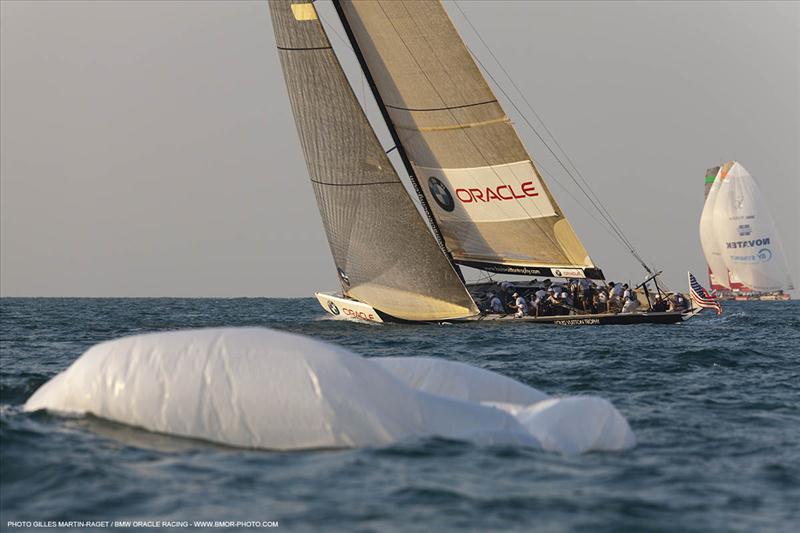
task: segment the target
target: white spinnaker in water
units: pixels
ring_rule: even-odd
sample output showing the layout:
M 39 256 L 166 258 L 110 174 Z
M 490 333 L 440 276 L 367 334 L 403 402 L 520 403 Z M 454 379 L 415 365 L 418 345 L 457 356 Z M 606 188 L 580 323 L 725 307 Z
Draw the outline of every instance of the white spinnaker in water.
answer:
M 625 418 L 605 399 L 594 397 L 553 398 L 538 390 L 499 374 L 462 363 L 426 357 L 387 357 L 371 359 L 414 389 L 449 398 L 480 403 L 487 406 L 492 406 L 512 414 L 527 431 L 536 438 L 544 449 L 572 454 L 590 450 L 618 450 L 634 446 L 635 439 Z
M 412 388 L 427 393 L 470 402 L 500 402 L 526 406 L 551 398 L 547 394 L 502 375 L 463 363 L 428 357 L 383 357 L 370 359 Z
M 770 291 L 793 288 L 783 247 L 766 203 L 756 181 L 740 163 L 734 162 L 727 173 L 719 176 L 721 182 L 714 206 L 713 225 L 724 261 L 732 276 L 748 287 L 760 291 Z
M 715 281 L 726 288 L 730 288 L 727 272 L 727 267 L 721 253 L 720 244 L 715 231 L 714 224 L 714 207 L 717 199 L 720 186 L 720 174 L 723 172 L 724 166 L 719 169 L 716 177 L 709 190 L 700 219 L 699 228 L 701 246 L 708 265 L 713 275 Z
M 437 436 L 491 443 L 514 443 L 568 453 L 629 448 L 635 445 L 635 438 L 623 416 L 607 401 L 597 398 L 554 399 L 534 389 L 494 373 L 451 362 L 403 357 L 391 360 L 367 359 L 327 343 L 283 332 L 260 328 L 195 330 L 143 335 L 106 342 L 92 347 L 64 371 L 37 390 L 24 406 L 27 411 L 46 409 L 58 412 L 85 413 L 153 431 L 242 447 L 281 450 L 375 446 L 387 445 L 402 439 Z

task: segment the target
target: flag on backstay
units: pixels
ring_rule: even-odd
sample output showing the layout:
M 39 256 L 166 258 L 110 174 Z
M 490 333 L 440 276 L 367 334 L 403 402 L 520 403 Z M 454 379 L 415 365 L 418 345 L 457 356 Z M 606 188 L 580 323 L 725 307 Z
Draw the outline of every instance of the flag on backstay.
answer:
M 688 273 L 691 299 L 695 305 L 701 308 L 706 308 L 715 309 L 718 315 L 722 313 L 722 307 L 715 297 L 710 295 L 704 287 L 702 287 L 693 275 L 694 274 Z

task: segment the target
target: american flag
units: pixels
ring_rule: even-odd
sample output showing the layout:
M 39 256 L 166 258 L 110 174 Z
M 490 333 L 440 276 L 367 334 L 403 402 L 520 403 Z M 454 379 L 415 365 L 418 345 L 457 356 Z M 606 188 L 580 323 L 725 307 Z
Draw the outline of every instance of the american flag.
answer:
M 722 313 L 722 308 L 716 297 L 712 296 L 703 288 L 692 274 L 688 273 L 691 298 L 694 304 L 701 308 L 711 308 L 715 309 L 718 315 Z

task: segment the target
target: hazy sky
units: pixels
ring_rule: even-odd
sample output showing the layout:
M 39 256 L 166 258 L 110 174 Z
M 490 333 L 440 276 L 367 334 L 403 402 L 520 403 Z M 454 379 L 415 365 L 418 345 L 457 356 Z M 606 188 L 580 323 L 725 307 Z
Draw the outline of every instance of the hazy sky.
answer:
M 0 1 L 0 293 L 5 296 L 304 296 L 339 287 L 292 120 L 266 5 L 260 1 L 220 2 L 14 2 Z M 800 171 L 800 3 L 604 2 L 461 2 L 461 6 L 645 259 L 665 270 L 670 284 L 684 288 L 686 271 L 705 272 L 698 234 L 705 168 L 737 158 L 760 183 L 787 248 L 795 285 L 800 284 Z M 551 178 L 550 187 L 593 258 L 610 279 L 640 279 L 640 269 L 628 254 Z M 576 197 L 580 194 L 510 107 L 505 106 L 533 157 Z M 497 76 L 500 72 L 453 4 L 447 8 L 468 45 Z M 360 97 L 363 89 L 351 53 L 331 34 Z M 324 22 L 335 23 L 329 1 L 317 2 Z M 508 92 L 521 103 L 510 84 L 499 78 Z M 370 119 L 379 117 L 373 105 L 368 105 Z

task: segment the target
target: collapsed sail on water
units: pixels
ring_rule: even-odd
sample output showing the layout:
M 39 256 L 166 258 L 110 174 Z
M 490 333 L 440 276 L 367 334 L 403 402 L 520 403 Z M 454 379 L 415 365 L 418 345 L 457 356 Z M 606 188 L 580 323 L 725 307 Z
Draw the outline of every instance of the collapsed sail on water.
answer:
M 730 274 L 730 278 L 753 290 L 764 291 L 791 290 L 793 286 L 784 249 L 767 205 L 755 180 L 739 162 L 731 162 L 723 167 L 718 177 L 718 191 L 713 203 L 712 226 L 724 264 Z
M 297 127 L 316 198 L 345 296 L 368 303 L 393 317 L 409 320 L 438 320 L 475 315 L 478 310 L 451 263 L 441 251 L 410 198 L 374 133 L 350 86 L 311 3 L 286 0 L 272 0 L 270 9 L 281 63 Z
M 336 0 L 335 4 L 357 51 L 361 56 L 379 102 L 410 166 L 409 170 L 423 192 L 453 257 L 458 263 L 491 271 L 564 277 L 602 277 L 554 199 L 519 139 L 510 121 L 477 67 L 440 2 L 431 0 L 350 2 Z

